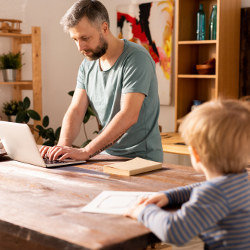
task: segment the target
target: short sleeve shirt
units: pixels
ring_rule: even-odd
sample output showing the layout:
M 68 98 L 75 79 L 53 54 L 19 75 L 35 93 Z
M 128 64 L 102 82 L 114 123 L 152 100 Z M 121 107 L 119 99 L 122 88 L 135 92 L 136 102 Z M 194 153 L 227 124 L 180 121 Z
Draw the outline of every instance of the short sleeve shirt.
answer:
M 95 112 L 100 123 L 104 129 L 118 112 L 120 111 L 122 95 L 129 93 L 141 93 L 146 96 L 142 105 L 137 123 L 130 127 L 126 132 L 116 143 L 106 150 L 107 154 L 130 157 L 140 157 L 161 162 L 163 158 L 161 139 L 158 126 L 159 106 L 158 88 L 154 62 L 147 50 L 140 45 L 124 40 L 124 47 L 123 52 L 112 67 L 106 71 L 101 70 L 99 64 L 99 60 L 91 61 L 84 59 L 78 71 L 77 88 L 85 89 L 91 106 Z

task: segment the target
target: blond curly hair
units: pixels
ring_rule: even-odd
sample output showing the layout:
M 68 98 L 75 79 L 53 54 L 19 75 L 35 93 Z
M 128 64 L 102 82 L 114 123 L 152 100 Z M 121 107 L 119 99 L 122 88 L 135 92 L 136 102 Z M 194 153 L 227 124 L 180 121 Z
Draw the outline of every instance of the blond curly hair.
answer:
M 187 144 L 195 148 L 204 166 L 212 170 L 218 171 L 224 174 L 242 172 L 246 167 L 250 158 L 250 107 L 248 102 L 233 100 L 217 100 L 208 102 L 201 105 L 186 116 L 180 127 L 180 131 L 183 138 Z

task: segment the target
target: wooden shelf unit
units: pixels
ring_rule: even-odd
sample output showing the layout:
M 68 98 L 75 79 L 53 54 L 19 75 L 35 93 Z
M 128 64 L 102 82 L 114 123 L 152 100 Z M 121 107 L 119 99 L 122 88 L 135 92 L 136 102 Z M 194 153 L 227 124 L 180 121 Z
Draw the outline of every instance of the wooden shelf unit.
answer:
M 4 84 L 5 85 L 13 85 L 13 90 L 12 95 L 14 100 L 22 100 L 22 90 L 33 90 L 33 106 L 34 110 L 38 112 L 42 118 L 42 93 L 41 70 L 41 32 L 40 27 L 32 27 L 32 31 L 31 34 L 24 34 L 4 33 L 0 33 L 0 37 L 9 37 L 12 41 L 12 52 L 17 53 L 21 51 L 22 44 L 31 44 L 32 48 L 32 80 L 22 80 L 22 73 L 20 68 L 17 73 L 17 82 L 0 82 L 0 86 Z M 38 121 L 34 121 L 34 126 L 41 123 Z
M 223 98 L 238 98 L 239 82 L 239 55 L 240 33 L 240 15 L 241 1 L 237 0 L 176 0 L 176 15 L 175 68 L 175 130 L 178 131 L 178 121 L 188 113 L 190 112 L 193 100 L 200 100 L 204 102 L 212 99 Z M 206 17 L 206 39 L 208 39 L 209 33 L 209 19 L 213 5 L 217 4 L 217 40 L 212 40 L 196 41 L 196 14 L 201 3 L 203 4 Z M 203 64 L 212 58 L 216 58 L 215 74 L 211 75 L 198 75 L 195 68 L 196 64 Z

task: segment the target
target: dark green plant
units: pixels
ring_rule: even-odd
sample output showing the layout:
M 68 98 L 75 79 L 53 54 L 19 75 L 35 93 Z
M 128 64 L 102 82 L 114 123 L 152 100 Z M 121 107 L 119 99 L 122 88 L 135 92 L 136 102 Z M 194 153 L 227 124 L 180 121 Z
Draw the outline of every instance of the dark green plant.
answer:
M 60 134 L 61 128 L 62 127 L 58 127 L 54 132 L 54 129 L 50 127 L 48 127 L 49 123 L 49 117 L 47 116 L 43 117 L 42 126 L 37 124 L 36 129 L 38 129 L 39 136 L 40 136 L 45 139 L 45 143 L 44 141 L 43 145 L 52 146 L 56 145 L 58 142 Z
M 0 69 L 18 69 L 22 67 L 21 58 L 21 53 L 15 53 L 9 52 L 8 54 L 4 54 L 0 55 Z
M 19 102 L 13 100 L 9 102 L 4 103 L 3 106 L 2 110 L 7 116 L 12 115 L 16 115 L 16 122 L 19 123 L 28 123 L 30 119 L 40 121 L 41 119 L 40 115 L 34 110 L 30 109 L 29 110 L 30 104 L 30 99 L 26 96 L 23 101 L 19 101 Z M 58 127 L 54 132 L 54 128 L 48 127 L 49 125 L 49 117 L 45 116 L 42 121 L 42 125 L 37 125 L 36 128 L 31 127 L 32 130 L 37 132 L 41 138 L 42 137 L 46 141 L 42 144 L 44 145 L 53 146 L 57 144 L 60 135 L 61 127 Z
M 28 123 L 30 119 L 31 118 L 38 121 L 42 119 L 41 118 L 40 116 L 35 110 L 29 109 L 30 107 L 30 99 L 27 97 L 25 97 L 23 101 L 19 101 L 18 104 L 18 110 L 16 118 L 16 122 L 19 123 Z
M 9 116 L 13 115 L 17 115 L 18 109 L 18 102 L 14 100 L 9 101 L 11 102 L 7 102 L 3 103 L 2 111 L 5 115 Z

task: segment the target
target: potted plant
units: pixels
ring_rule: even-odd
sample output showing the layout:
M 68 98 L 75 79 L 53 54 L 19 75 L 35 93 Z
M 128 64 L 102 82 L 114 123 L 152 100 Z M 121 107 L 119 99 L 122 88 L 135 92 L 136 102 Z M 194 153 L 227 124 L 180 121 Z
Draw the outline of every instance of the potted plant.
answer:
M 40 115 L 34 110 L 30 109 L 30 99 L 27 97 L 25 97 L 23 101 L 16 102 L 18 101 L 13 100 L 9 102 L 5 102 L 3 105 L 2 112 L 6 115 L 7 115 L 9 121 L 12 121 L 20 123 L 28 123 L 30 119 L 30 118 L 34 120 L 41 120 Z
M 7 102 L 3 103 L 2 112 L 8 117 L 8 121 L 10 121 L 14 122 L 16 118 L 16 116 L 18 112 L 18 102 L 13 100 L 9 101 L 11 102 Z
M 0 69 L 2 70 L 3 74 L 3 78 L 5 82 L 12 82 L 16 81 L 16 73 L 17 69 L 20 69 L 22 65 L 21 60 L 21 53 L 16 53 L 8 52 L 10 53 L 0 55 Z

